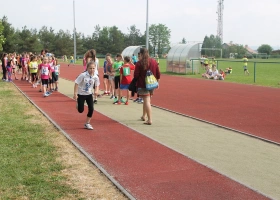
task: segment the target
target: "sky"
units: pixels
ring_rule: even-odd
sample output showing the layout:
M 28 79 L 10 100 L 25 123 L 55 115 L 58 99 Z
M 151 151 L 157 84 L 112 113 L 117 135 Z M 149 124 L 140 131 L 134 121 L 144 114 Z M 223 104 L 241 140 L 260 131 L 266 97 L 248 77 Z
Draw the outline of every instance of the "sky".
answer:
M 275 49 L 280 49 L 280 31 L 279 20 L 280 0 L 224 0 L 223 21 L 223 42 L 228 44 L 231 40 L 234 44 L 247 45 L 256 50 L 261 44 L 268 44 Z M 188 41 L 197 41 L 202 42 L 205 36 L 217 35 L 218 17 L 217 13 L 218 0 L 149 0 L 149 4 L 148 21 L 149 25 L 154 24 L 163 24 L 171 30 L 171 36 L 170 40 L 171 44 L 180 43 L 184 37 Z M 134 24 L 143 35 L 146 29 L 147 0 L 85 0 L 75 0 L 75 22 L 77 32 L 83 33 L 87 36 L 92 34 L 96 25 L 103 27 L 109 27 L 116 26 L 125 34 L 129 33 L 128 28 Z M 10 24 L 15 28 L 22 29 L 25 25 L 29 29 L 35 29 L 39 30 L 42 26 L 52 27 L 57 33 L 60 29 L 65 30 L 73 31 L 74 24 L 73 7 L 73 0 L 50 0 L 46 1 L 36 0 L 15 0 L 0 0 L 0 17 L 7 16 Z

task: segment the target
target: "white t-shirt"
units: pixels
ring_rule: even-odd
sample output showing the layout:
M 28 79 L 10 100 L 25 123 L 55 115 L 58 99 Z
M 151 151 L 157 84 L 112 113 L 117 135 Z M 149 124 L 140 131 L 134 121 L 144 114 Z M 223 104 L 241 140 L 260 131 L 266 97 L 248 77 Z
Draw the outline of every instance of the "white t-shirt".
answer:
M 217 76 L 218 74 L 219 76 L 219 73 L 217 69 L 213 71 L 212 76 L 213 77 Z
M 93 94 L 93 86 L 98 86 L 100 85 L 100 81 L 98 76 L 95 73 L 92 77 L 87 71 L 82 73 L 76 78 L 75 83 L 78 84 L 78 94 L 81 95 L 88 95 Z

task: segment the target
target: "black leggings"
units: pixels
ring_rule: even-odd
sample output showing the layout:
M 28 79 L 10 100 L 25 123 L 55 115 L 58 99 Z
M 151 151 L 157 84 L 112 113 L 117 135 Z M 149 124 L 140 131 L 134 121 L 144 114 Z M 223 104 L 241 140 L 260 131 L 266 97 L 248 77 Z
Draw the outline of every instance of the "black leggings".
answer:
M 94 109 L 93 97 L 92 94 L 88 95 L 80 95 L 78 94 L 77 102 L 78 104 L 78 112 L 81 113 L 84 111 L 84 104 L 85 100 L 88 106 L 88 112 L 87 117 L 92 117 Z
M 6 67 L 4 67 L 2 66 L 3 75 L 2 79 L 5 80 L 7 79 L 6 75 L 7 71 Z

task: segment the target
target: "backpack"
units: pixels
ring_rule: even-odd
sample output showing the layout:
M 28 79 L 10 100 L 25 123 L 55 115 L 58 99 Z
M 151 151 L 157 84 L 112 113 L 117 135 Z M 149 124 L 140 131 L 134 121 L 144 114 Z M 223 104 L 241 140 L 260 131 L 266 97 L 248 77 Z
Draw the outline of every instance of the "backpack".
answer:
M 123 76 L 129 76 L 130 74 L 130 67 L 123 67 Z

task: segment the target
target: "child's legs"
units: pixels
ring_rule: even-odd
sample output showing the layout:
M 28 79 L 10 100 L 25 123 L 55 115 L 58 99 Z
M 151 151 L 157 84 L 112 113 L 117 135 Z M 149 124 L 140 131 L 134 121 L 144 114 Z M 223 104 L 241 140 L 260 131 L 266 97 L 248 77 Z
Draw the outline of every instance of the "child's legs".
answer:
M 86 119 L 90 120 L 92 117 L 94 109 L 93 96 L 94 95 L 86 95 L 86 99 L 85 99 L 88 106 L 88 111 L 87 116 L 88 118 Z M 86 122 L 89 123 L 89 121 Z
M 127 90 L 127 101 L 128 101 L 131 95 L 131 91 Z
M 41 82 L 43 89 L 43 93 L 45 94 L 47 90 L 48 83 L 48 79 L 42 79 Z
M 80 95 L 78 94 L 77 102 L 78 106 L 78 112 L 81 113 L 84 111 L 84 103 L 86 99 L 86 95 Z

